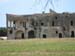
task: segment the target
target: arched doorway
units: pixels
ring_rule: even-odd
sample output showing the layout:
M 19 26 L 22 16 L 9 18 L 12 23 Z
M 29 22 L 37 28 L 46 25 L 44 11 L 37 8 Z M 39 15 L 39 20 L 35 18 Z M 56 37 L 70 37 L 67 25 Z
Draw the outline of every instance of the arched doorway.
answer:
M 43 38 L 46 38 L 46 34 L 43 34 Z
M 21 36 L 22 38 L 23 40 L 24 38 L 24 34 L 23 32 Z
M 28 38 L 35 38 L 34 31 L 32 30 L 28 32 Z
M 59 33 L 59 38 L 62 38 L 62 33 Z
M 71 37 L 74 37 L 74 31 L 71 31 Z
M 20 31 L 20 30 L 16 32 L 15 40 L 16 39 L 24 39 L 24 35 L 23 31 Z

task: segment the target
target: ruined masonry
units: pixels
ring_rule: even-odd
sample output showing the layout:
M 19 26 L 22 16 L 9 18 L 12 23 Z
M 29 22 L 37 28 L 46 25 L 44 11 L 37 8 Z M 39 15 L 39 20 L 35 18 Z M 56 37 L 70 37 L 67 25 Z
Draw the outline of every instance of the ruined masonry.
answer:
M 7 34 L 8 32 L 7 36 L 8 34 L 8 39 L 23 39 L 38 38 L 65 38 L 66 37 L 71 38 L 75 37 L 75 13 L 44 13 L 44 12 L 40 14 L 25 15 L 20 15 L 6 14 L 7 20 L 7 26 L 8 31 Z

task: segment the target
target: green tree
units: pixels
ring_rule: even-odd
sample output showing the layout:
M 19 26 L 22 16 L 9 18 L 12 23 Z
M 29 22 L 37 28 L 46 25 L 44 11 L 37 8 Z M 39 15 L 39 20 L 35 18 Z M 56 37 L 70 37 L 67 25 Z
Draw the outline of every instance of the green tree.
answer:
M 1 27 L 0 30 L 0 36 L 7 36 L 7 28 Z

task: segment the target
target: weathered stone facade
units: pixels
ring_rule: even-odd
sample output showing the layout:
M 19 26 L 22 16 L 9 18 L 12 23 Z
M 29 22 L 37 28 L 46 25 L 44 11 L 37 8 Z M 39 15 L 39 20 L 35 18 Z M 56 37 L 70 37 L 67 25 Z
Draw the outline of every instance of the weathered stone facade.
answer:
M 44 13 L 42 14 L 25 15 L 13 15 L 9 14 L 5 15 L 7 16 L 7 23 L 8 35 L 8 39 L 18 39 L 33 38 L 49 38 L 54 37 L 52 38 L 61 37 L 59 38 L 64 37 L 62 38 L 67 37 L 75 37 L 75 13 Z

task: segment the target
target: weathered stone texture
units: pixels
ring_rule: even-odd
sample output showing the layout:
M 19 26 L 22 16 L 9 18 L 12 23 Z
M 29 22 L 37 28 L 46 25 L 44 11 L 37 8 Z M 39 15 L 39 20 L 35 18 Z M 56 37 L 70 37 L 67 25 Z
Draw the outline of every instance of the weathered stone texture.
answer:
M 75 37 L 75 13 L 43 13 L 45 14 L 40 14 L 26 15 L 15 15 L 9 14 L 5 15 L 7 16 L 7 21 L 8 35 L 8 39 L 18 39 L 33 38 L 47 38 L 54 37 L 52 38 L 61 37 L 59 38 L 66 37 Z

